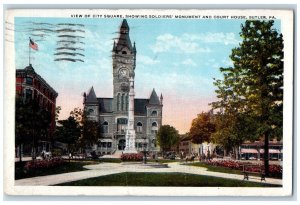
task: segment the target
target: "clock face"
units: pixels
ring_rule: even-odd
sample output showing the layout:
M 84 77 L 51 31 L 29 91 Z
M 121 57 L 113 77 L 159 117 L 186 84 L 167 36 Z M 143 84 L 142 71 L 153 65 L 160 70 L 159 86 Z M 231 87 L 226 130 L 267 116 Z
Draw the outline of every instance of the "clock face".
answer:
M 128 70 L 125 68 L 121 68 L 119 71 L 119 76 L 122 77 L 127 77 L 128 75 Z

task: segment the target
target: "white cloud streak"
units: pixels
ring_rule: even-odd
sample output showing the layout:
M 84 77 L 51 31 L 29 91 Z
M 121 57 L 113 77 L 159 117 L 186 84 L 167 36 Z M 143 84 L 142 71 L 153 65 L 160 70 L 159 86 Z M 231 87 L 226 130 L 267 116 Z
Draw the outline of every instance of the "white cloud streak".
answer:
M 176 36 L 168 33 L 158 36 L 154 45 L 150 46 L 150 47 L 154 53 L 157 53 L 169 51 L 183 53 L 194 53 L 201 52 L 208 53 L 212 51 L 208 46 L 209 44 L 214 43 L 222 44 L 227 45 L 231 45 L 238 44 L 239 42 L 234 33 L 222 33 L 224 32 L 213 33 L 207 32 L 209 33 L 189 34 L 186 33 L 180 36 Z
M 234 33 L 225 33 L 221 32 L 215 33 L 207 32 L 209 33 L 190 34 L 183 34 L 182 38 L 188 39 L 191 41 L 199 41 L 203 43 L 218 43 L 226 45 L 233 44 L 238 44 L 239 42 Z
M 160 61 L 155 59 L 148 56 L 141 55 L 137 55 L 137 61 L 138 65 L 139 63 L 147 65 L 153 65 L 159 63 Z
M 197 65 L 193 60 L 189 58 L 190 59 L 187 59 L 181 62 L 181 64 L 190 66 L 194 66 L 193 67 Z

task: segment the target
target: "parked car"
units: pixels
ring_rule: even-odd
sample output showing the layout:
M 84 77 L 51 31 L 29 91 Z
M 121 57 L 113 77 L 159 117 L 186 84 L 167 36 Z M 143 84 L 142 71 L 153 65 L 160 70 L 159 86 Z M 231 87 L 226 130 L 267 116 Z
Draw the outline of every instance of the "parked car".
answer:
M 175 152 L 168 152 L 164 155 L 164 159 L 176 160 L 175 159 L 176 157 Z
M 41 157 L 44 159 L 48 159 L 52 157 L 52 153 L 50 151 L 48 152 L 44 150 L 41 152 Z
M 91 159 L 99 159 L 100 155 L 97 154 L 96 151 L 91 151 L 93 152 L 90 152 Z

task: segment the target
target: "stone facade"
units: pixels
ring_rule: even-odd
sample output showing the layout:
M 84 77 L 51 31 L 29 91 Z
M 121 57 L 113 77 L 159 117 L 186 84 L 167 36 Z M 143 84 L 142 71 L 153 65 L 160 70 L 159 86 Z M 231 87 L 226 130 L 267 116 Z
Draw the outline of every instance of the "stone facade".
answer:
M 127 127 L 128 119 L 129 89 L 129 81 L 130 77 L 135 78 L 136 56 L 136 51 L 135 42 L 132 46 L 129 36 L 129 27 L 125 18 L 120 26 L 119 37 L 113 46 L 112 53 L 113 94 L 113 98 L 97 98 L 93 87 L 89 90 L 88 94 L 84 94 L 84 108 L 89 114 L 89 119 L 99 122 L 101 133 L 101 137 L 98 143 L 94 148 L 98 153 L 105 154 L 112 154 L 117 151 L 122 152 L 125 147 L 125 136 Z M 149 98 L 147 99 L 134 98 L 134 127 L 136 134 L 136 147 L 139 152 L 145 147 L 149 151 L 159 150 L 156 144 L 156 133 L 162 123 L 162 116 L 163 98 L 161 94 L 160 99 L 154 89 L 153 89 Z

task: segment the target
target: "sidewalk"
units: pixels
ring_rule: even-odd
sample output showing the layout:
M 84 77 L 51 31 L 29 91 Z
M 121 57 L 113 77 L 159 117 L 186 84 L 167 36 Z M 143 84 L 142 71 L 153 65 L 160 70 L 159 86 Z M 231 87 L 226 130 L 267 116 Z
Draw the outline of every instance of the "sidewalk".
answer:
M 125 172 L 150 172 L 154 173 L 167 172 L 178 172 L 182 173 L 204 175 L 208 176 L 219 177 L 229 179 L 243 180 L 243 175 L 231 174 L 216 172 L 207 171 L 207 168 L 197 167 L 191 166 L 181 165 L 177 162 L 169 163 L 169 168 L 154 168 L 140 165 L 138 166 L 134 164 L 128 165 L 121 164 L 117 163 L 104 163 L 93 165 L 88 165 L 84 167 L 90 170 L 76 172 L 66 173 L 61 174 L 44 176 L 15 180 L 15 186 L 45 186 L 74 181 L 90 178 L 108 175 L 120 173 Z M 281 179 L 266 178 L 266 182 L 262 182 L 263 183 L 274 184 L 279 185 L 283 184 Z M 260 177 L 249 177 L 249 181 L 256 182 L 260 182 Z

